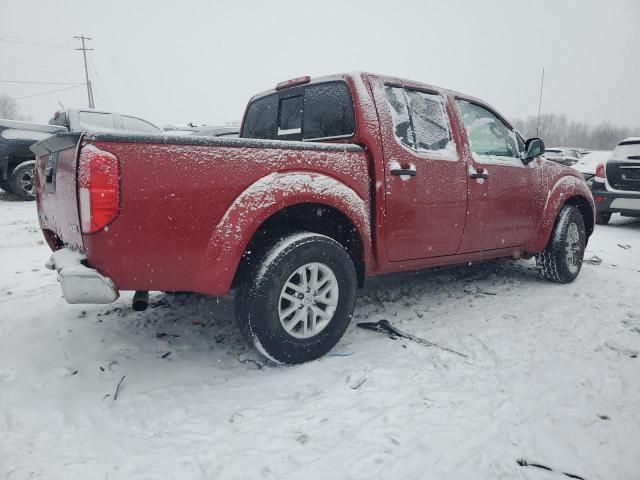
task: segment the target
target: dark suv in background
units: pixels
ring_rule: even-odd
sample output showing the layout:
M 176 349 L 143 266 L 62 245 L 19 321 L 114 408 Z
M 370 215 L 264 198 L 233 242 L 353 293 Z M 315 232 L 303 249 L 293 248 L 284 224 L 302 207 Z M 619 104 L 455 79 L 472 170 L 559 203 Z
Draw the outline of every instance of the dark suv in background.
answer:
M 84 132 L 88 131 L 97 132 L 155 134 L 162 134 L 163 130 L 149 121 L 134 116 L 89 109 L 70 108 L 64 111 L 56 112 L 48 125 L 8 120 L 0 120 L 0 189 L 13 194 L 23 200 L 34 200 L 34 172 L 35 158 L 29 147 L 35 143 L 59 131 Z

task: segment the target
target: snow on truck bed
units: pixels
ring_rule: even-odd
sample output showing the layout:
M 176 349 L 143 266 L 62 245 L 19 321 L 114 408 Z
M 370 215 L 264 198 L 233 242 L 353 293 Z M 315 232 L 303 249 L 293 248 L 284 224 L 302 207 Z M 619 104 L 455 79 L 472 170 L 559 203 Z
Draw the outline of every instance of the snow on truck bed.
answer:
M 15 479 L 211 479 L 215 478 L 316 479 L 339 478 L 362 479 L 544 479 L 567 478 L 558 473 L 516 464 L 518 457 L 590 479 L 636 479 L 640 477 L 640 312 L 638 294 L 640 274 L 640 221 L 615 218 L 610 226 L 598 226 L 586 253 L 603 261 L 598 265 L 586 264 L 577 282 L 562 287 L 539 280 L 530 261 L 501 261 L 472 266 L 384 277 L 370 281 L 358 302 L 355 321 L 331 355 L 305 365 L 284 368 L 270 365 L 244 342 L 233 320 L 233 299 L 152 294 L 150 308 L 141 314 L 130 310 L 131 293 L 109 306 L 68 305 L 64 302 L 54 274 L 43 267 L 51 252 L 42 240 L 33 203 L 10 202 L 0 194 L 0 478 Z M 386 318 L 401 330 L 469 355 L 464 358 L 439 349 L 357 328 L 357 321 L 375 321 Z

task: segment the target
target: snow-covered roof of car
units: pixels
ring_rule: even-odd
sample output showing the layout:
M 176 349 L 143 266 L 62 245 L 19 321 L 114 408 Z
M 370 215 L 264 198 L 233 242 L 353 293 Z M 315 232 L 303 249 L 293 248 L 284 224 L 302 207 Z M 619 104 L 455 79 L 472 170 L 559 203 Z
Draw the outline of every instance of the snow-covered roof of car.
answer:
M 640 137 L 628 137 L 620 142 L 619 145 L 635 144 L 640 143 Z

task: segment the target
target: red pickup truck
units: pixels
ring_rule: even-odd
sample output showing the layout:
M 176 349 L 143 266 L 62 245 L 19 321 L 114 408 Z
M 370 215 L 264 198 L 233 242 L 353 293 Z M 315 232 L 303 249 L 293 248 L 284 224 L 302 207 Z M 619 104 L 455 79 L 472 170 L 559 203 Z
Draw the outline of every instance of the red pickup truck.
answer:
M 352 317 L 357 291 L 367 276 L 504 257 L 521 258 L 536 255 L 541 276 L 559 283 L 574 281 L 580 270 L 585 246 L 594 228 L 594 202 L 579 172 L 543 159 L 544 145 L 540 139 L 524 140 L 503 117 L 483 101 L 444 89 L 402 79 L 359 73 L 312 79 L 304 77 L 283 82 L 249 100 L 239 138 L 176 137 L 94 133 L 59 133 L 35 144 L 37 202 L 40 225 L 53 254 L 47 266 L 56 270 L 65 296 L 70 303 L 109 303 L 118 298 L 120 290 L 135 290 L 134 307 L 144 307 L 148 290 L 196 292 L 220 296 L 235 290 L 237 318 L 248 339 L 266 356 L 278 362 L 298 363 L 318 358 L 337 344 Z

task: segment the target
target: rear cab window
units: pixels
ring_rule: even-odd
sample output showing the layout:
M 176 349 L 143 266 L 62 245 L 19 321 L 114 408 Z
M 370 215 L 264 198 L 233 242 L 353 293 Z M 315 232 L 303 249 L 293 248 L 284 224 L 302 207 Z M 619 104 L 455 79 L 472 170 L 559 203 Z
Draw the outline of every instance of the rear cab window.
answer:
M 241 138 L 305 141 L 318 141 L 353 137 L 355 133 L 355 117 L 350 90 L 345 81 L 333 81 L 306 85 L 283 90 L 254 100 L 248 107 L 241 134 Z

